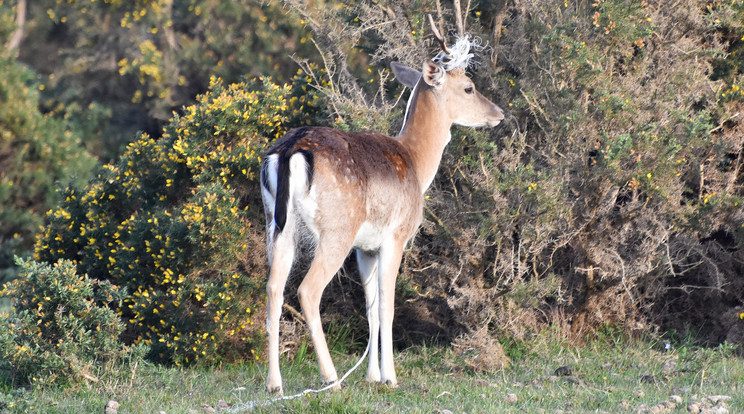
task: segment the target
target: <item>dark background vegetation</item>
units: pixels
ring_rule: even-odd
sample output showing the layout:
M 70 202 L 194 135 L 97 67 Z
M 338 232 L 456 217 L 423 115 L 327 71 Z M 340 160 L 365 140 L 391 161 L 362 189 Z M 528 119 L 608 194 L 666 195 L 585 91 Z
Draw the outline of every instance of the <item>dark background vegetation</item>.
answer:
M 388 65 L 393 60 L 417 67 L 437 50 L 425 17 L 431 12 L 451 34 L 455 20 L 451 3 L 425 0 L 362 2 L 335 1 L 122 0 L 20 1 L 0 2 L 0 263 L 3 280 L 55 269 L 14 264 L 14 255 L 51 263 L 69 274 L 71 261 L 93 286 L 96 280 L 114 283 L 118 298 L 76 298 L 115 311 L 121 319 L 121 344 L 146 344 L 151 359 L 167 363 L 218 362 L 261 357 L 263 283 L 267 272 L 257 174 L 260 157 L 272 140 L 298 125 L 329 125 L 348 130 L 372 129 L 395 135 L 400 127 L 406 92 L 392 80 Z M 744 1 L 674 0 L 478 1 L 464 2 L 467 30 L 489 45 L 469 71 L 480 90 L 508 112 L 498 128 L 476 131 L 456 128 L 427 200 L 424 224 L 405 255 L 398 284 L 396 335 L 399 347 L 433 339 L 466 347 L 528 346 L 531 336 L 550 327 L 576 343 L 607 328 L 628 334 L 691 338 L 703 344 L 744 343 L 744 214 L 743 210 Z M 352 262 L 330 286 L 323 305 L 325 317 L 337 335 L 363 344 L 366 333 L 361 291 Z M 39 311 L 50 302 L 28 283 L 15 282 L 4 295 L 25 289 L 31 303 L 18 303 L 2 323 L 35 322 L 12 312 Z M 3 367 L 18 381 L 30 380 L 34 363 L 12 354 Z M 22 351 L 31 340 L 19 331 L 0 338 Z M 95 329 L 95 317 L 88 327 L 39 328 L 56 341 L 64 330 Z M 66 287 L 50 311 L 65 309 Z M 301 325 L 289 323 L 288 336 L 301 334 Z M 77 373 L 90 367 L 76 361 Z

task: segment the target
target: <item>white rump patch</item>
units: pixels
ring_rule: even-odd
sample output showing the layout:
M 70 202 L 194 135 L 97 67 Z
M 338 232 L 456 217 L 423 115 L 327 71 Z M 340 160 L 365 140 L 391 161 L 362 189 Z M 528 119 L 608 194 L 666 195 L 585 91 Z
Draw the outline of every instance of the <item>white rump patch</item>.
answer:
M 289 209 L 288 214 L 298 214 L 304 225 L 312 234 L 316 239 L 318 232 L 314 225 L 315 216 L 318 208 L 317 203 L 317 194 L 314 188 L 310 188 L 309 175 L 308 170 L 309 166 L 305 157 L 302 153 L 297 153 L 291 156 L 289 163 L 290 175 L 290 190 Z
M 265 175 L 265 180 L 269 188 L 265 188 L 262 181 L 261 187 L 264 204 L 273 213 L 275 206 L 275 201 L 277 188 L 278 172 L 278 162 L 279 156 L 276 154 L 271 154 L 266 160 L 266 167 L 264 171 Z

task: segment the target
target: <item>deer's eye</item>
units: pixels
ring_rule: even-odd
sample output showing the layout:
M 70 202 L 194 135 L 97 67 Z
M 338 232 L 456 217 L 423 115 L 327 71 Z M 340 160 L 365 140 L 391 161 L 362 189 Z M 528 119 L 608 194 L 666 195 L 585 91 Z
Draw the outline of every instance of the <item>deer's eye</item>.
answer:
M 474 88 L 471 86 L 467 86 L 469 87 L 466 87 L 464 91 L 468 94 L 472 94 L 474 92 Z

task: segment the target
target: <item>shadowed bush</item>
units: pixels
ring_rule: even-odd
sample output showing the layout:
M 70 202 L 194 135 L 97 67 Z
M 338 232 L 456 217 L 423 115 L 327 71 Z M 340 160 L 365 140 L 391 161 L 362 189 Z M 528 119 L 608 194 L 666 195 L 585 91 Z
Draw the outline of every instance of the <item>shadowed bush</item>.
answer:
M 663 2 L 605 0 L 594 2 L 534 1 L 478 4 L 467 14 L 470 32 L 492 42 L 492 55 L 480 55 L 482 64 L 471 69 L 478 88 L 508 110 L 507 120 L 497 129 L 472 132 L 455 128 L 441 167 L 429 194 L 425 223 L 405 257 L 399 284 L 397 328 L 411 338 L 453 338 L 482 331 L 482 326 L 516 340 L 529 339 L 533 333 L 555 324 L 569 339 L 580 339 L 605 325 L 620 326 L 628 332 L 647 333 L 670 328 L 698 333 L 702 341 L 721 342 L 739 321 L 721 316 L 744 301 L 741 272 L 744 213 L 742 209 L 742 111 L 744 107 L 741 66 L 744 6 L 740 1 L 709 3 L 691 0 L 672 6 Z M 385 66 L 390 59 L 413 64 L 427 43 L 426 14 L 438 10 L 433 1 L 405 10 L 391 2 L 372 7 L 350 7 L 337 13 L 317 12 L 317 21 L 339 20 L 336 25 L 312 25 L 314 12 L 306 12 L 327 66 L 338 70 L 331 80 L 340 96 L 337 101 L 354 100 L 363 74 L 350 77 L 358 58 L 354 51 L 344 54 L 336 39 L 353 39 L 370 51 L 372 65 Z M 365 124 L 386 126 L 377 120 L 389 103 L 381 102 Z M 341 28 L 349 34 L 330 33 L 327 27 Z M 349 291 L 342 281 L 331 286 Z
M 39 109 L 39 85 L 36 81 L 36 74 L 24 67 L 2 50 L 0 54 L 0 224 L 0 282 L 7 281 L 15 275 L 14 255 L 28 256 L 33 248 L 34 238 L 43 222 L 44 214 L 58 202 L 57 186 L 61 183 L 75 182 L 84 183 L 89 179 L 96 161 L 81 145 L 81 137 L 76 125 L 48 114 L 41 113 Z

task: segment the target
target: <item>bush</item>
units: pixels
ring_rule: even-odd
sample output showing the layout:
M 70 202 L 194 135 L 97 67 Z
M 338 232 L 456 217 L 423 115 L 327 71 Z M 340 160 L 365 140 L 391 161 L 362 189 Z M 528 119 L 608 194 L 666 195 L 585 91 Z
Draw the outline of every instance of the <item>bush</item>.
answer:
M 424 225 L 406 255 L 399 284 L 401 295 L 396 323 L 403 330 L 449 338 L 482 330 L 483 325 L 518 342 L 553 324 L 571 339 L 579 339 L 606 325 L 618 325 L 630 332 L 653 332 L 660 329 L 696 330 L 704 341 L 723 341 L 732 321 L 707 324 L 744 300 L 741 273 L 744 221 L 742 183 L 742 63 L 744 3 L 738 2 L 704 2 L 690 0 L 673 7 L 662 2 L 604 0 L 595 2 L 532 1 L 477 4 L 467 15 L 470 32 L 490 41 L 498 64 L 489 64 L 487 55 L 471 72 L 479 90 L 507 109 L 507 118 L 499 129 L 476 131 L 456 129 L 429 194 Z M 356 41 L 370 51 L 372 64 L 382 65 L 393 59 L 407 61 L 425 46 L 426 13 L 437 9 L 433 1 L 403 10 L 391 2 L 376 7 L 347 7 L 336 13 L 318 12 L 327 24 L 312 27 L 329 67 L 339 68 L 334 81 L 340 103 L 351 96 L 359 105 L 338 106 L 340 112 L 353 112 L 366 102 L 352 93 L 358 89 L 345 70 L 357 69 L 358 55 L 339 50 L 337 38 Z M 345 33 L 328 33 L 328 27 L 341 28 Z M 386 108 L 378 104 L 370 113 Z
M 67 121 L 39 112 L 39 87 L 35 74 L 18 63 L 3 50 L 0 54 L 0 224 L 0 283 L 15 276 L 14 255 L 29 255 L 34 243 L 34 236 L 43 222 L 44 213 L 57 204 L 58 198 L 56 191 L 58 184 L 76 181 L 84 184 L 90 177 L 96 160 L 81 146 L 80 132 Z
M 300 79 L 293 85 L 280 86 L 264 79 L 226 86 L 218 79 L 213 79 L 208 93 L 198 97 L 198 104 L 185 108 L 183 115 L 175 115 L 165 128 L 161 139 L 155 140 L 144 134 L 128 146 L 117 164 L 104 166 L 85 188 L 68 187 L 63 193 L 65 201 L 48 215 L 50 222 L 37 244 L 36 258 L 50 263 L 63 258 L 75 261 L 82 271 L 127 287 L 130 294 L 116 310 L 128 321 L 125 340 L 150 347 L 151 357 L 159 361 L 181 364 L 202 360 L 210 361 L 258 358 L 261 328 L 252 321 L 260 314 L 264 298 L 265 252 L 261 222 L 263 218 L 258 181 L 260 157 L 268 141 L 282 135 L 290 125 L 304 124 L 310 120 L 299 108 L 312 105 L 312 94 L 296 98 L 297 90 L 302 90 L 304 81 Z
M 742 141 L 739 113 L 743 100 L 726 97 L 729 82 L 741 82 L 735 70 L 726 81 L 712 78 L 714 69 L 741 40 L 741 3 L 706 8 L 695 0 L 675 9 L 661 4 L 605 0 L 592 5 L 531 2 L 509 8 L 498 50 L 501 66 L 489 81 L 511 111 L 497 148 L 475 134 L 453 142 L 440 178 L 431 192 L 437 221 L 426 228 L 416 253 L 428 260 L 453 257 L 416 282 L 429 288 L 423 293 L 445 292 L 456 322 L 471 329 L 486 324 L 521 339 L 549 324 L 559 325 L 574 340 L 608 324 L 619 324 L 632 333 L 675 327 L 684 330 L 699 328 L 705 340 L 721 340 L 721 333 L 703 329 L 706 320 L 714 319 L 743 299 L 740 275 L 740 246 L 744 239 L 740 164 Z M 723 42 L 728 30 L 738 33 L 734 40 Z
M 138 131 L 145 131 L 154 137 L 158 136 L 174 110 L 194 103 L 194 95 L 206 92 L 211 74 L 231 82 L 237 82 L 245 75 L 252 76 L 271 75 L 284 81 L 291 79 L 295 70 L 287 49 L 307 56 L 315 49 L 303 30 L 304 22 L 284 10 L 281 2 L 274 0 L 259 3 L 251 0 L 193 0 L 176 2 L 164 0 L 138 2 L 82 0 L 40 0 L 28 3 L 26 36 L 19 50 L 19 59 L 46 76 L 43 102 L 46 109 L 74 120 L 86 121 L 85 142 L 94 153 L 106 162 L 113 162 Z M 13 9 L 13 4 L 0 5 L 0 13 Z
M 71 261 L 61 260 L 52 265 L 29 261 L 17 260 L 20 271 L 19 278 L 5 285 L 0 292 L 0 296 L 12 299 L 12 311 L 0 315 L 0 369 L 3 373 L 3 380 L 19 386 L 27 383 L 67 385 L 97 380 L 97 376 L 110 371 L 121 364 L 123 358 L 131 358 L 142 351 L 138 349 L 125 347 L 118 338 L 125 328 L 117 313 L 108 307 L 120 304 L 127 292 L 106 281 L 99 281 L 77 273 L 75 266 Z

